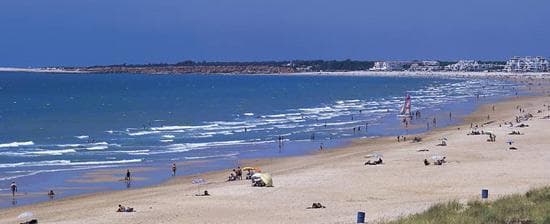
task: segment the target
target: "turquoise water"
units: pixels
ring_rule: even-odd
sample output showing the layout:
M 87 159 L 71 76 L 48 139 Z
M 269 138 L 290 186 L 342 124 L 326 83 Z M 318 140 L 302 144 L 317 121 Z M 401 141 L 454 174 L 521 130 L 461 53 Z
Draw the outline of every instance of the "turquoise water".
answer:
M 173 162 L 207 160 L 206 165 L 183 167 L 180 175 L 233 166 L 241 159 L 299 155 L 315 151 L 322 145 L 327 149 L 344 144 L 352 138 L 394 135 L 419 132 L 426 128 L 404 129 L 397 115 L 407 93 L 412 96 L 412 110 L 421 112 L 424 119 L 413 120 L 413 124 L 425 124 L 431 116 L 438 116 L 445 112 L 438 124 L 447 125 L 457 121 L 448 119 L 448 110 L 458 114 L 470 112 L 478 103 L 476 96 L 492 100 L 515 94 L 516 84 L 495 80 L 478 80 L 393 77 L 267 76 L 225 75 L 151 75 L 117 74 L 69 75 L 63 74 L 0 73 L 0 189 L 7 194 L 10 181 L 16 181 L 24 192 L 45 192 L 56 187 L 78 185 L 64 181 L 92 169 L 140 166 L 168 166 Z M 155 176 L 147 181 L 136 182 L 134 186 L 144 186 L 166 180 L 168 175 Z M 118 184 L 96 184 L 99 190 L 121 189 L 128 187 Z M 17 205 L 45 200 L 41 199 L 20 200 Z M 0 206 L 10 206 L 10 200 L 0 200 Z M 77 194 L 84 191 L 66 191 L 65 196 Z M 283 137 L 283 144 L 279 144 L 279 137 Z

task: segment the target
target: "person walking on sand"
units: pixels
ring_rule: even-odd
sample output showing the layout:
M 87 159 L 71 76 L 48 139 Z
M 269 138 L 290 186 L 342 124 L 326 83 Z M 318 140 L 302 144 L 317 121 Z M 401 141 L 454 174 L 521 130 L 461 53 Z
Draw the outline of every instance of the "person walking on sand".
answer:
M 15 197 L 15 193 L 18 191 L 17 186 L 15 182 L 16 181 L 12 181 L 11 186 L 10 184 L 10 188 L 12 192 L 12 197 Z
M 131 179 L 131 174 L 129 169 L 127 169 L 125 180 L 128 181 L 132 180 Z
M 176 176 L 176 172 L 177 168 L 175 163 L 173 163 L 172 166 L 172 176 Z

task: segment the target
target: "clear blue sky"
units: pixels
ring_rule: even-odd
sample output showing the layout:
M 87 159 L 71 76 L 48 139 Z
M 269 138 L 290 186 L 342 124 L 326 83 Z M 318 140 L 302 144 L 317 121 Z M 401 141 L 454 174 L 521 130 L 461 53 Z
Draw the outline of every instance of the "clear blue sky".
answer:
M 445 59 L 505 59 L 514 55 L 535 55 L 550 56 L 550 0 L 386 0 L 253 0 L 1 0 L 0 5 L 0 66 L 94 65 L 99 64 L 174 62 L 185 60 L 234 61 L 308 59 Z

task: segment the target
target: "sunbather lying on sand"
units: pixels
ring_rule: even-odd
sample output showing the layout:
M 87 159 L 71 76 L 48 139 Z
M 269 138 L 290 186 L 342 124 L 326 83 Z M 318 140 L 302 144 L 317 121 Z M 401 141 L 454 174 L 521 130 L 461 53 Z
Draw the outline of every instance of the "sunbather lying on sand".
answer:
M 448 162 L 446 161 L 446 157 L 441 158 L 443 159 L 439 159 L 434 162 L 434 165 L 444 165 L 442 164 Z
M 119 204 L 118 207 L 117 212 L 134 212 L 134 209 L 130 207 L 125 207 Z
M 313 203 L 311 207 L 307 207 L 306 209 L 312 209 L 327 208 L 324 206 L 320 203 Z
M 364 165 L 378 165 L 383 163 L 383 162 L 382 158 L 379 158 L 379 159 L 373 162 L 370 161 L 372 160 L 368 160 Z
M 522 134 L 518 131 L 512 131 L 512 132 L 508 134 L 510 135 L 520 135 Z
M 521 128 L 525 127 L 529 127 L 529 125 L 523 124 L 522 122 L 522 124 L 515 126 L 517 127 L 521 127 Z

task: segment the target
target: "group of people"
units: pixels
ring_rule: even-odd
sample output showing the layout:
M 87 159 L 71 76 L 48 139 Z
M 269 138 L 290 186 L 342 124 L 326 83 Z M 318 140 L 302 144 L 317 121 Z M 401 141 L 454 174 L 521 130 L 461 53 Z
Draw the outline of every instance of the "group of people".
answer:
M 489 142 L 495 142 L 496 140 L 496 135 L 491 133 L 489 133 L 489 139 L 486 140 Z
M 10 189 L 12 193 L 12 197 L 15 198 L 16 194 L 18 191 L 18 187 L 15 181 L 12 181 L 11 185 L 10 183 Z M 53 190 L 49 190 L 47 194 L 50 199 L 53 199 L 55 195 L 54 191 Z
M 233 169 L 228 178 L 228 181 L 231 181 L 242 180 L 242 170 L 240 167 L 240 166 L 235 169 Z
M 397 136 L 397 141 L 399 142 L 404 141 L 402 142 L 406 141 L 406 136 L 399 136 L 401 135 Z

